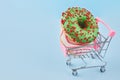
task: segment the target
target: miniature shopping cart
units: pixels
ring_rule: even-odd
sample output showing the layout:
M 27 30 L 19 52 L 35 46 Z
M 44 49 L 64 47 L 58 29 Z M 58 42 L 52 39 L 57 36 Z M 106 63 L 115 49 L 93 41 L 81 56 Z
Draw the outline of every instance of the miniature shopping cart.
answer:
M 61 47 L 64 52 L 67 57 L 68 55 L 68 58 L 66 62 L 66 63 L 70 68 L 72 71 L 72 75 L 76 76 L 78 74 L 77 70 L 90 68 L 99 67 L 100 67 L 100 71 L 103 72 L 105 72 L 106 68 L 105 70 L 105 66 L 107 65 L 107 62 L 104 61 L 104 58 L 108 49 L 109 45 L 111 41 L 111 40 L 115 34 L 115 31 L 114 31 L 104 22 L 99 18 L 96 18 L 96 22 L 101 22 L 109 31 L 109 33 L 107 37 L 106 37 L 99 32 L 98 35 L 98 36 L 95 40 L 95 41 L 87 45 L 82 46 L 80 45 L 74 45 L 68 44 L 65 40 L 65 36 L 63 31 L 62 30 L 60 38 L 61 40 Z M 74 63 L 73 65 L 74 62 L 72 61 L 73 59 L 77 59 L 81 60 L 78 62 L 83 63 L 78 67 L 73 67 Z M 90 65 L 90 63 L 95 62 L 95 61 L 100 61 L 98 62 L 97 62 L 98 64 Z M 99 63 L 101 63 L 103 64 L 99 64 Z M 90 61 L 92 62 L 89 62 Z

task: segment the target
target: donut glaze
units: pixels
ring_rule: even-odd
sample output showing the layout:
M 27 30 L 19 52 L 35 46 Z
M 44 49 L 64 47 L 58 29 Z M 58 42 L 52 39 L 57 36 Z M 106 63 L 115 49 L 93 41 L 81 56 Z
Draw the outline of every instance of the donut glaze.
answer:
M 64 30 L 66 37 L 66 38 L 68 41 L 69 42 L 73 44 L 79 44 L 77 45 L 89 43 L 95 40 L 98 35 L 98 31 L 99 31 L 98 25 L 95 18 L 94 17 L 87 9 L 78 7 L 71 7 L 73 8 L 69 8 L 64 12 L 62 14 L 61 22 L 63 30 Z

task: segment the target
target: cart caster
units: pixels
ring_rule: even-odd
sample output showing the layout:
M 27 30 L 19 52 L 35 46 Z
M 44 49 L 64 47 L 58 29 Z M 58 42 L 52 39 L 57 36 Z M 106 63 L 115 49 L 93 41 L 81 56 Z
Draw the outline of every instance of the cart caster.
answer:
M 105 66 L 101 66 L 100 70 L 101 72 L 105 72 L 106 71 Z
M 70 66 L 71 65 L 71 61 L 67 61 L 66 64 L 66 65 Z
M 77 76 L 78 74 L 79 73 L 75 70 L 73 70 L 72 74 L 73 76 Z

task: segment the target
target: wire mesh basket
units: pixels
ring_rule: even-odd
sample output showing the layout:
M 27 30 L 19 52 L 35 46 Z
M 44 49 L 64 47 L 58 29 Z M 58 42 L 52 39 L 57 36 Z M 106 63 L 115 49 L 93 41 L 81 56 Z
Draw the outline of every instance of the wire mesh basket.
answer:
M 67 58 L 66 63 L 72 71 L 72 75 L 76 76 L 78 74 L 77 70 L 90 68 L 99 67 L 100 67 L 100 71 L 103 72 L 107 71 L 106 70 L 105 67 L 107 64 L 106 60 L 105 62 L 104 59 L 104 58 L 108 49 L 109 45 L 111 41 L 111 40 L 115 34 L 115 31 L 114 31 L 103 21 L 99 18 L 96 18 L 96 22 L 101 22 L 109 31 L 109 32 L 108 36 L 101 35 L 103 34 L 99 32 L 98 35 L 98 37 L 91 43 L 87 45 L 75 45 L 69 44 L 66 42 L 64 32 L 62 31 L 60 36 L 61 46 L 62 49 L 65 54 L 66 57 L 67 55 L 68 59 Z M 75 62 L 71 61 L 75 59 L 79 59 L 80 60 L 79 62 L 84 64 L 79 65 L 79 67 L 75 67 L 71 66 L 75 64 L 73 63 Z M 92 62 L 96 62 L 97 60 L 98 62 L 97 61 L 98 64 L 91 65 L 90 63 Z M 91 61 L 91 62 L 88 61 L 92 60 Z

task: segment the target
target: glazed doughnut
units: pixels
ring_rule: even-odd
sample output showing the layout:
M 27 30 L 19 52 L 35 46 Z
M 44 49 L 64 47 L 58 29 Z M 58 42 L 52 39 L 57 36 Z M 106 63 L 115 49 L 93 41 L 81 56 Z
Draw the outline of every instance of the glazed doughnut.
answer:
M 84 8 L 76 7 L 71 7 L 73 8 L 68 8 L 68 10 L 62 13 L 62 16 L 61 21 L 62 27 L 65 33 L 66 37 L 66 38 L 68 41 L 68 42 L 76 45 L 80 45 L 88 43 L 90 43 L 95 40 L 98 34 L 98 29 L 99 31 L 98 25 L 95 18 L 94 17 L 91 13 L 91 12 Z

